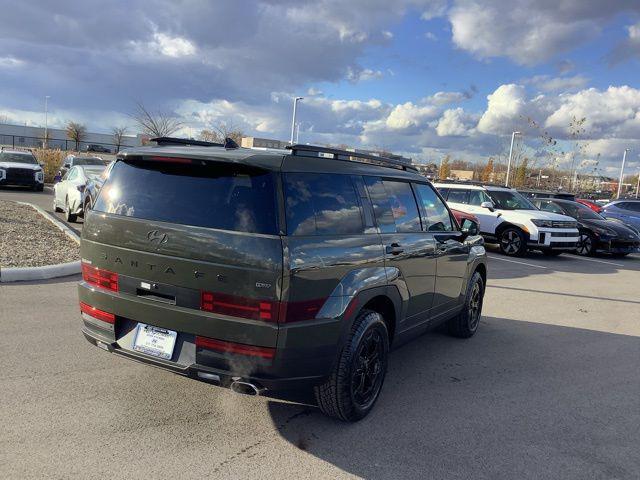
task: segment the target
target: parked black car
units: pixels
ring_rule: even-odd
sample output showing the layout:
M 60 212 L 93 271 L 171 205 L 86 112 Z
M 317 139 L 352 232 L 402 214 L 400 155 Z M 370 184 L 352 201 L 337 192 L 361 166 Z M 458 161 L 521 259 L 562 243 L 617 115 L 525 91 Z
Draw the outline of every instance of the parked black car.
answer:
M 546 198 L 569 200 L 574 201 L 575 199 L 575 194 L 569 192 L 557 191 L 552 191 L 536 189 L 518 189 L 518 192 L 524 196 L 529 199 Z
M 111 149 L 102 145 L 98 144 L 88 144 L 85 149 L 86 152 L 92 152 L 107 153 L 111 153 Z
M 311 388 L 323 413 L 348 421 L 361 420 L 373 407 L 383 386 L 390 348 L 440 324 L 446 324 L 452 336 L 471 338 L 479 326 L 487 273 L 485 248 L 476 223 L 466 219 L 459 227 L 443 199 L 409 161 L 305 145 L 292 145 L 289 152 L 170 144 L 164 139 L 160 146 L 131 149 L 120 154 L 84 223 L 81 246 L 83 279 L 78 286 L 83 332 L 88 341 L 104 350 L 196 379 L 232 389 L 236 393 L 256 395 L 267 389 Z
M 640 236 L 637 230 L 618 221 L 604 218 L 585 205 L 572 201 L 557 199 L 534 199 L 533 203 L 542 210 L 567 215 L 577 219 L 580 236 L 576 252 L 581 255 L 593 255 L 598 251 L 609 253 L 618 256 L 624 256 L 634 252 L 640 251 Z

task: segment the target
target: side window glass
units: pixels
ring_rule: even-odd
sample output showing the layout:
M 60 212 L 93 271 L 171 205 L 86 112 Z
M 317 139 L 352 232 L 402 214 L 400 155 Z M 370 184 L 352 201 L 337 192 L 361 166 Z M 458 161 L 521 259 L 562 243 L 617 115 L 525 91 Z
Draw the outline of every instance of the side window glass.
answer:
M 415 185 L 419 200 L 422 204 L 426 215 L 425 222 L 425 231 L 435 232 L 440 231 L 450 231 L 454 230 L 450 215 L 445 205 L 435 192 L 429 185 L 421 184 Z
M 408 182 L 404 182 L 384 180 L 383 183 L 388 195 L 397 232 L 407 233 L 410 232 L 420 232 L 421 228 L 420 217 L 418 211 L 416 201 L 411 186 Z
M 469 205 L 480 206 L 483 202 L 492 201 L 489 197 L 484 191 L 480 190 L 470 190 L 469 193 Z
M 465 204 L 469 203 L 469 190 L 463 190 L 451 189 L 447 198 L 447 202 L 449 202 Z
M 360 204 L 362 209 L 365 233 L 372 234 L 378 233 L 375 227 L 375 223 L 373 215 L 373 209 L 368 196 L 364 181 L 362 176 L 355 175 L 351 177 L 360 201 Z
M 443 199 L 447 200 L 448 195 L 450 190 L 449 188 L 438 188 L 438 190 Z
M 364 177 L 364 181 L 368 191 L 372 204 L 376 221 L 381 233 L 392 233 L 396 232 L 396 227 L 389 197 L 384 187 L 382 179 L 378 177 Z
M 361 210 L 353 183 L 350 176 L 344 175 L 301 173 L 286 173 L 284 183 L 287 226 L 289 235 L 325 235 L 358 234 L 363 233 L 363 223 Z

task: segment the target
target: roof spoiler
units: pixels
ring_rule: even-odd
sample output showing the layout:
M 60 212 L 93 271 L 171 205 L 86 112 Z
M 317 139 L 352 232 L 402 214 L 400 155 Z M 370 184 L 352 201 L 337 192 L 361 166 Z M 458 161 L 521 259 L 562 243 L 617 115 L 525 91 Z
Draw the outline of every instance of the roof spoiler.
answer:
M 210 142 L 191 139 L 187 139 L 170 137 L 157 137 L 150 140 L 154 142 L 159 146 L 192 146 L 215 147 L 222 147 L 226 149 L 235 149 L 239 148 L 238 144 L 233 139 L 226 137 L 223 143 Z

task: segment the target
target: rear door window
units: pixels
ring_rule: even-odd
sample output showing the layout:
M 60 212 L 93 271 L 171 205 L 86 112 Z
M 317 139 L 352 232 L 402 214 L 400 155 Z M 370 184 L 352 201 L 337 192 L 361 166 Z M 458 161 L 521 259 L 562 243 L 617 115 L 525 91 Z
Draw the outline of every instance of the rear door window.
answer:
M 284 178 L 285 208 L 287 223 L 287 230 L 289 235 L 337 235 L 362 234 L 364 229 L 361 204 L 354 185 L 351 176 L 343 175 L 312 173 L 285 173 Z
M 435 232 L 440 231 L 450 231 L 454 230 L 452 221 L 449 212 L 444 203 L 436 194 L 434 190 L 429 185 L 421 184 L 414 184 L 416 192 L 423 207 L 423 212 L 426 217 L 423 222 L 425 231 Z
M 389 196 L 381 178 L 365 176 L 364 180 L 373 208 L 376 221 L 379 229 L 381 233 L 396 233 L 396 226 L 392 210 Z
M 209 162 L 204 165 L 190 165 L 148 161 L 133 162 L 118 161 L 113 166 L 96 202 L 95 210 L 107 213 L 148 220 L 243 232 L 265 234 L 278 234 L 276 199 L 273 173 L 248 166 Z
M 411 186 L 408 182 L 404 182 L 385 180 L 383 182 L 391 204 L 391 209 L 396 226 L 396 231 L 401 233 L 420 232 L 421 228 L 420 218 L 415 198 Z
M 469 191 L 460 189 L 451 189 L 447 198 L 447 202 L 453 203 L 468 204 L 469 202 Z
M 469 197 L 468 201 L 469 205 L 480 206 L 484 202 L 491 202 L 491 198 L 482 190 L 470 190 L 469 193 Z

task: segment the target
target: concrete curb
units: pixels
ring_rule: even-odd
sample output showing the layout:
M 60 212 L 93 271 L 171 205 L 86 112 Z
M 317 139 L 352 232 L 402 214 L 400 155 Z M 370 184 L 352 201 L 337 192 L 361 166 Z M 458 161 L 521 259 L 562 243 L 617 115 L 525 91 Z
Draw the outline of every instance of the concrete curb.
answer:
M 23 281 L 43 280 L 73 275 L 80 273 L 81 269 L 80 260 L 74 262 L 36 267 L 0 268 L 0 283 Z
M 0 283 L 23 281 L 43 280 L 67 276 L 77 274 L 81 272 L 81 264 L 79 260 L 73 262 L 36 267 L 22 267 L 0 268 Z M 75 242 L 80 245 L 80 237 L 65 224 L 52 216 L 40 207 L 27 202 L 16 202 L 16 203 L 32 207 Z

